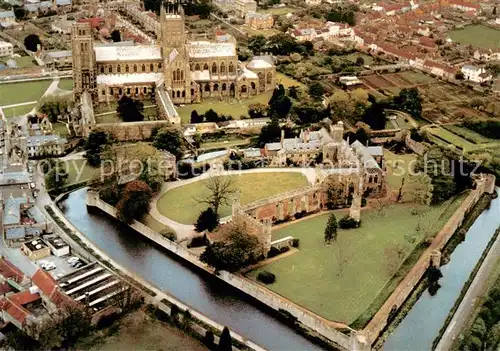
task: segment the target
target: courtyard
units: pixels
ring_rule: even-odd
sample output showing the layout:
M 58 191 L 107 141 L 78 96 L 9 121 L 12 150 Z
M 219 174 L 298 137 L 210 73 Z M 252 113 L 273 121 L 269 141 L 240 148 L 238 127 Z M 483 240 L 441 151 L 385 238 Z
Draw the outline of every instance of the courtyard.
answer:
M 450 38 L 455 42 L 465 45 L 473 45 L 474 47 L 478 47 L 488 49 L 495 49 L 500 47 L 500 31 L 486 26 L 478 24 L 479 25 L 469 25 L 462 29 L 457 29 L 452 31 L 448 33 Z
M 248 278 L 255 279 L 260 271 L 268 271 L 276 274 L 276 282 L 266 287 L 300 305 L 330 320 L 351 324 L 363 314 L 370 313 L 364 319 L 371 317 L 395 288 L 404 275 L 400 266 L 424 237 L 435 236 L 460 204 L 462 196 L 437 206 L 395 204 L 379 208 L 366 209 L 362 213 L 362 224 L 359 228 L 346 230 L 339 229 L 337 241 L 328 245 L 324 243 L 324 230 L 329 213 L 286 224 L 273 232 L 273 240 L 289 236 L 300 239 L 300 246 L 297 252 L 248 273 Z M 338 220 L 348 212 L 339 210 L 334 212 Z M 393 256 L 397 248 L 398 256 Z
M 249 173 L 229 176 L 234 180 L 235 186 L 239 191 L 240 201 L 242 205 L 264 198 L 298 188 L 308 185 L 307 178 L 299 172 L 266 172 L 264 173 Z M 200 180 L 169 190 L 158 199 L 157 206 L 158 211 L 164 216 L 170 219 L 183 224 L 193 224 L 196 220 L 200 212 L 206 209 L 208 205 L 197 200 L 209 194 L 205 186 L 207 180 Z M 219 213 L 222 218 L 231 214 L 231 203 L 227 206 L 223 206 L 219 209 Z
M 33 81 L 17 83 L 10 83 L 0 84 L 0 106 L 16 104 L 34 101 L 38 101 L 46 91 L 52 82 L 52 80 L 42 80 L 38 81 Z
M 190 104 L 182 106 L 177 106 L 177 111 L 180 116 L 183 123 L 190 123 L 191 111 L 196 110 L 199 114 L 203 114 L 209 110 L 212 109 L 220 115 L 231 116 L 235 119 L 239 119 L 242 117 L 248 117 L 248 110 L 250 105 L 257 103 L 267 105 L 272 95 L 273 91 L 269 91 L 264 93 L 256 95 L 248 99 L 228 99 L 219 101 L 214 99 L 205 100 L 197 104 Z M 303 86 L 303 84 L 283 74 L 276 72 L 276 84 L 282 84 L 286 88 L 292 86 Z

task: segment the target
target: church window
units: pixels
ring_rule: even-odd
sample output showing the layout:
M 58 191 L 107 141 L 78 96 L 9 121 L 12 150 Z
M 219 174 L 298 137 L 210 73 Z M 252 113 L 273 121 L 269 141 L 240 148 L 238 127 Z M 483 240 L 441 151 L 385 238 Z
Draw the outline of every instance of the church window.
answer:
M 215 82 L 213 90 L 216 91 L 220 90 L 219 89 L 219 85 L 216 83 Z
M 266 83 L 269 84 L 271 84 L 272 80 L 272 76 L 271 72 L 268 72 L 267 75 Z
M 82 42 L 80 46 L 81 47 L 81 51 L 84 51 L 84 45 Z
M 225 67 L 224 63 L 221 63 L 220 69 L 220 73 L 223 74 L 225 73 Z
M 185 98 L 185 94 L 186 96 L 184 89 L 182 92 L 182 97 Z
M 181 72 L 180 79 L 183 80 L 184 80 L 184 74 L 182 70 Z
M 212 74 L 216 74 L 217 72 L 217 66 L 215 62 L 214 62 L 212 66 Z
M 103 73 L 104 73 L 104 66 L 101 66 L 100 68 L 100 72 Z
M 154 70 L 154 66 L 151 62 L 150 67 L 150 72 L 153 72 Z
M 222 91 L 226 91 L 226 83 L 223 83 L 222 86 Z
M 130 95 L 131 91 L 131 89 L 129 88 L 127 88 L 127 95 Z
M 143 93 L 146 94 L 147 92 L 147 87 L 144 87 L 143 89 Z
M 172 98 L 175 98 L 175 91 L 172 91 Z
M 180 91 L 177 91 L 177 98 L 181 97 L 180 96 Z
M 251 85 L 251 89 L 254 90 L 256 89 L 256 86 L 254 82 L 252 82 Z
M 112 65 L 109 65 L 108 69 L 108 73 L 113 73 L 113 69 Z
M 117 67 L 117 73 L 121 73 L 121 67 L 119 64 Z
M 209 68 L 207 63 L 205 63 L 203 68 L 204 70 L 208 70 Z
M 137 65 L 134 65 L 133 67 L 134 73 L 137 73 Z
M 176 79 L 178 80 L 182 79 L 180 77 L 180 71 L 181 70 L 177 69 L 176 74 Z
M 234 67 L 232 63 L 232 61 L 229 65 L 229 73 L 234 73 Z
M 129 68 L 128 64 L 126 65 L 125 66 L 125 72 L 128 73 L 129 73 Z
M 101 95 L 106 95 L 106 93 L 105 89 L 102 89 L 101 93 L 103 94 Z
M 112 95 L 113 95 L 113 88 L 110 88 L 109 90 L 109 94 Z
M 172 80 L 175 81 L 176 79 L 176 72 L 174 72 L 176 71 L 172 72 Z
M 142 72 L 145 72 L 146 70 L 146 68 L 144 64 L 142 66 Z
M 241 92 L 244 93 L 248 92 L 247 91 L 247 87 L 248 86 L 244 85 L 241 87 Z
M 196 64 L 195 69 L 197 71 L 201 70 L 200 69 L 200 65 L 198 64 Z
M 210 87 L 209 84 L 206 84 L 205 86 L 205 90 L 206 92 L 210 91 Z
M 161 69 L 162 67 L 162 63 L 159 63 L 158 65 L 158 69 Z
M 378 183 L 378 177 L 376 174 L 374 177 L 374 183 Z
M 139 93 L 139 88 L 136 87 L 135 90 L 135 94 L 138 95 Z

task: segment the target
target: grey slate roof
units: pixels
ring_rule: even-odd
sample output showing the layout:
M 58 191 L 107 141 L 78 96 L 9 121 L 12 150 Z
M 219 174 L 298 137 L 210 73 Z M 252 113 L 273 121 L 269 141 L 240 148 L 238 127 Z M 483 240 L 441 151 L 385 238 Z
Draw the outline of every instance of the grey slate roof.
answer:
M 25 229 L 22 227 L 18 227 L 14 228 L 7 228 L 6 231 L 6 239 L 10 239 L 11 240 L 16 239 L 20 239 L 24 238 L 25 234 Z
M 351 146 L 357 153 L 361 155 L 361 161 L 362 161 L 365 168 L 375 168 L 380 169 L 380 167 L 368 150 L 367 147 L 366 147 L 357 140 L 351 144 Z

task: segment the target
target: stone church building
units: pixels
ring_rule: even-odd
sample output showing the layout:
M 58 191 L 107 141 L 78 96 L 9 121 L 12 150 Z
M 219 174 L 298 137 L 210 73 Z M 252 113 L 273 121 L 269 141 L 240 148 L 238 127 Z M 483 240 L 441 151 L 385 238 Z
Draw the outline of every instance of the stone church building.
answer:
M 208 41 L 188 41 L 187 36 L 183 8 L 178 2 L 165 2 L 161 8 L 160 17 L 161 32 L 156 45 L 144 46 L 99 45 L 94 43 L 92 30 L 88 23 L 75 23 L 72 28 L 72 45 L 74 92 L 76 99 L 86 90 L 90 93 L 94 101 L 105 102 L 116 100 L 125 95 L 138 99 L 154 98 L 167 115 L 176 113 L 173 104 L 187 104 L 199 102 L 207 98 L 221 98 L 226 97 L 247 98 L 257 94 L 274 89 L 276 82 L 276 69 L 270 56 L 256 56 L 246 65 L 239 62 L 235 43 Z

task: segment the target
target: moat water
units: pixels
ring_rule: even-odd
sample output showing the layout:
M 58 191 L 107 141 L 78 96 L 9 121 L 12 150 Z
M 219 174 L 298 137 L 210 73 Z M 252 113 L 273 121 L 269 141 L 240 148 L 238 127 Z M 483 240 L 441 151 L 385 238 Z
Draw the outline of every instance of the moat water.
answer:
M 432 350 L 432 345 L 461 291 L 493 235 L 500 225 L 500 196 L 491 201 L 490 207 L 481 214 L 467 232 L 465 240 L 458 245 L 450 257 L 449 262 L 441 267 L 443 276 L 439 281 L 441 286 L 436 295 L 432 296 L 426 290 L 406 316 L 385 342 L 384 349 L 388 351 L 413 350 Z M 500 189 L 497 188 L 497 195 Z
M 177 259 L 167 251 L 149 241 L 129 228 L 104 215 L 87 213 L 86 204 L 86 189 L 80 189 L 70 194 L 60 205 L 67 218 L 97 246 L 115 261 L 127 269 L 140 275 L 147 281 L 162 290 L 174 296 L 187 305 L 209 317 L 213 320 L 228 327 L 263 347 L 272 350 L 322 350 L 320 348 L 296 333 L 266 312 L 233 288 L 197 270 Z

